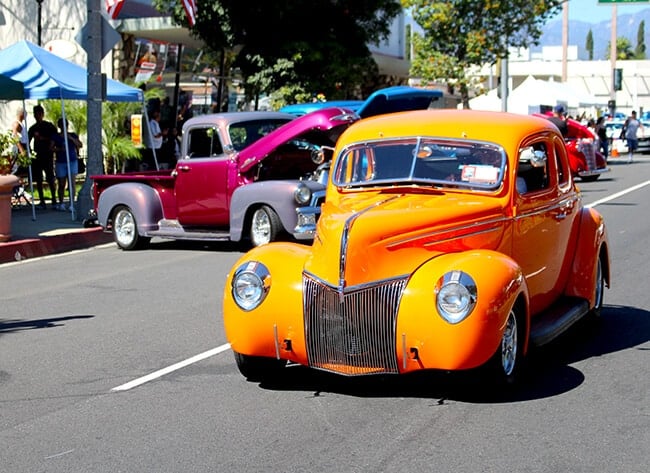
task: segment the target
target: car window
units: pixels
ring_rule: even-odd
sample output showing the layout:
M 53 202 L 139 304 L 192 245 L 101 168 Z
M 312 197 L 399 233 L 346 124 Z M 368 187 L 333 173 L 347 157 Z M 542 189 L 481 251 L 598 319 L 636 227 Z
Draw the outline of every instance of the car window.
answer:
M 215 127 L 209 127 L 205 128 L 193 128 L 189 130 L 188 151 L 188 156 L 191 158 L 202 158 L 219 156 L 223 154 L 223 149 L 217 132 Z
M 388 185 L 399 183 L 433 184 L 489 190 L 498 188 L 502 182 L 505 166 L 505 154 L 501 147 L 491 143 L 468 141 L 457 141 L 428 138 L 413 138 L 405 140 L 386 140 L 363 143 L 349 146 L 341 152 L 336 162 L 333 174 L 335 185 L 347 187 Z
M 538 142 L 522 147 L 519 151 L 517 174 L 517 181 L 516 185 L 517 189 L 520 194 L 526 194 L 546 189 L 549 187 L 550 183 L 549 175 L 548 154 L 546 143 L 542 142 Z

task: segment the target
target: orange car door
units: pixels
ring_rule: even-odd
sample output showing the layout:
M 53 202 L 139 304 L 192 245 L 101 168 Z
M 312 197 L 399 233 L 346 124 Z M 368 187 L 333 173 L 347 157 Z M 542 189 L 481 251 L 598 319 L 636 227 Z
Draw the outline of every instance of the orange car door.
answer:
M 531 167 L 525 160 L 519 161 L 518 177 L 526 181 L 526 185 L 515 191 L 514 199 L 515 213 L 513 229 L 513 257 L 522 267 L 529 288 L 531 299 L 531 312 L 535 313 L 547 307 L 558 297 L 567 274 L 566 267 L 574 247 L 571 236 L 576 214 L 577 196 L 568 189 L 565 182 L 564 188 L 559 186 L 558 168 L 553 143 L 540 139 L 521 148 L 520 153 L 530 152 L 531 149 L 545 153 L 547 159 L 543 167 Z M 561 180 L 566 181 L 567 177 L 564 170 Z

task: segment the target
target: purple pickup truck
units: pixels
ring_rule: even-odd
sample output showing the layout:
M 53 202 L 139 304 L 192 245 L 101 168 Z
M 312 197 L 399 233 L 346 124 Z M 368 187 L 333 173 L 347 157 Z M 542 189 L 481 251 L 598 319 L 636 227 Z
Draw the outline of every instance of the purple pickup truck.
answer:
M 399 111 L 428 108 L 443 95 L 438 91 L 399 86 L 377 91 L 357 110 L 335 107 L 325 108 L 300 116 L 277 112 L 239 112 L 204 115 L 189 120 L 183 126 L 181 156 L 174 169 L 91 176 L 94 182 L 94 205 L 98 223 L 113 236 L 119 248 L 129 250 L 145 247 L 153 237 L 173 239 L 244 242 L 256 246 L 287 237 L 302 240 L 313 239 L 314 219 L 318 216 L 300 210 L 317 208 L 323 198 L 329 157 L 339 135 L 355 121 L 368 116 Z M 298 221 L 311 214 L 312 222 Z

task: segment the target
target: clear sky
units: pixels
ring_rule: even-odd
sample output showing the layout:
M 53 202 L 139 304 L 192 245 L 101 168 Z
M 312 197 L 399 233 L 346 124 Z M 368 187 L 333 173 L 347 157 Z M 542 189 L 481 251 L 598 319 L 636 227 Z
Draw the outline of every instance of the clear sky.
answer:
M 569 0 L 569 18 L 572 20 L 578 20 L 590 23 L 597 23 L 601 21 L 610 20 L 612 17 L 612 3 L 599 3 L 598 0 Z M 646 9 L 650 9 L 650 0 L 641 2 L 616 3 L 617 11 L 617 15 L 630 14 Z M 557 18 L 562 19 L 561 11 Z

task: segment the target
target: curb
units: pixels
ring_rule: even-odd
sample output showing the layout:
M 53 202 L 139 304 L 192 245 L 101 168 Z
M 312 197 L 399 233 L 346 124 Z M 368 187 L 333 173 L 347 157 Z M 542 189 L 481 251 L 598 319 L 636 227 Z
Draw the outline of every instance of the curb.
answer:
M 25 260 L 38 257 L 91 247 L 97 245 L 107 243 L 112 241 L 112 237 L 110 233 L 105 233 L 101 227 L 90 228 L 58 235 L 0 243 L 0 264 L 5 263 Z

